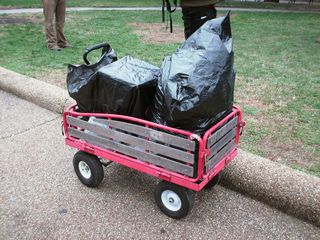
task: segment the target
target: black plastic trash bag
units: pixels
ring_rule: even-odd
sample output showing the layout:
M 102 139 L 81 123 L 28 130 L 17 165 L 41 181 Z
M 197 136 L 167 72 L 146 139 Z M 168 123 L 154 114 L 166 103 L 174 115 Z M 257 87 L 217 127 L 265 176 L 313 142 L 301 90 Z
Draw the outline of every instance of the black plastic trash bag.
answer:
M 96 80 L 96 75 L 99 69 L 117 60 L 117 56 L 114 50 L 107 43 L 103 43 L 86 48 L 83 57 L 85 64 L 77 66 L 70 64 L 68 65 L 67 84 L 67 89 L 70 96 L 75 99 L 79 108 L 78 112 L 94 112 L 97 101 L 97 90 L 98 88 Z M 87 55 L 94 50 L 98 49 L 102 49 L 101 59 L 97 63 L 91 64 L 87 59 Z
M 224 116 L 231 111 L 233 105 L 235 74 L 233 67 L 233 60 L 232 39 L 229 12 L 226 16 L 207 21 L 202 27 L 192 34 L 174 54 L 165 58 L 160 70 L 160 76 L 157 89 L 155 101 L 151 109 L 150 116 L 150 120 L 154 122 L 191 131 L 200 134 L 202 134 Z
M 127 56 L 119 60 L 100 69 L 99 70 L 96 76 L 96 83 L 98 87 L 97 92 L 98 93 L 97 100 L 97 104 L 95 110 L 97 112 L 113 113 L 131 116 L 146 119 L 145 114 L 147 109 L 153 101 L 155 94 L 160 70 L 159 68 L 141 60 Z

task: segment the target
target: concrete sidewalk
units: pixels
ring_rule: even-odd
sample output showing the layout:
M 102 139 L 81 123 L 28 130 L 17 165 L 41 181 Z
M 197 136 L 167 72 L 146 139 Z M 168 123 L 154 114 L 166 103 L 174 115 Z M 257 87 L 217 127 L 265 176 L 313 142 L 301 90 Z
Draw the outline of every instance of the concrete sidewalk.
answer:
M 244 151 L 240 150 L 237 158 L 227 167 L 222 184 L 230 188 L 260 200 L 283 211 L 309 221 L 320 227 L 320 179 L 316 177 L 299 172 L 285 166 L 270 161 Z M 61 113 L 65 107 L 70 105 L 73 101 L 69 98 L 66 90 L 57 87 L 13 72 L 0 67 L 0 89 L 18 96 L 56 113 Z
M 153 198 L 153 191 L 157 183 L 156 179 L 128 168 L 113 164 L 104 169 L 105 174 L 104 179 L 99 187 L 94 189 L 82 185 L 76 176 L 72 164 L 74 150 L 65 145 L 63 136 L 61 135 L 60 114 L 45 109 L 0 90 L 0 166 L 0 200 L 0 239 L 12 240 L 19 239 L 90 239 L 94 240 L 107 239 L 184 239 L 188 240 L 211 239 L 266 239 L 315 240 L 320 239 L 320 228 L 283 213 L 261 202 L 252 199 L 218 185 L 210 191 L 204 190 L 196 194 L 194 208 L 187 217 L 179 221 L 169 218 L 160 212 Z M 34 85 L 35 92 L 38 86 Z

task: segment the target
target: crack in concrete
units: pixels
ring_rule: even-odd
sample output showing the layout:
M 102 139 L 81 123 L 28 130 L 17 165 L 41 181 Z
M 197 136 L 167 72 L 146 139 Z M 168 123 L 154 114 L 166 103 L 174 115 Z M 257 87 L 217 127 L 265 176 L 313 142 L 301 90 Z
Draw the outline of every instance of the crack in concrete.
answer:
M 20 132 L 12 134 L 8 136 L 0 137 L 0 140 L 5 140 L 15 136 L 17 136 L 27 132 L 36 128 L 44 125 L 50 122 L 52 122 L 58 119 L 59 118 L 61 117 L 59 116 L 58 116 L 54 118 L 43 122 L 43 123 L 36 125 L 30 128 L 24 130 Z

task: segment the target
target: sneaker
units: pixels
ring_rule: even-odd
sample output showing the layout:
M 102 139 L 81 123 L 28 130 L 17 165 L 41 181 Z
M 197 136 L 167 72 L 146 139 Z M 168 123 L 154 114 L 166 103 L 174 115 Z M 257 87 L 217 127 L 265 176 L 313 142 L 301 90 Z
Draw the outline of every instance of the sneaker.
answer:
M 49 47 L 50 50 L 55 51 L 61 51 L 62 50 L 59 46 L 55 45 L 56 46 Z

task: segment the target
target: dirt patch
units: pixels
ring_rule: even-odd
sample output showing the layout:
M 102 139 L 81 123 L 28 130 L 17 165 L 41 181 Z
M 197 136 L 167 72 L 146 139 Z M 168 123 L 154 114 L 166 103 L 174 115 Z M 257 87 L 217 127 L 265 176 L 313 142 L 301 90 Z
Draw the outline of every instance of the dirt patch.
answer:
M 134 29 L 134 33 L 141 37 L 141 41 L 144 43 L 150 44 L 150 43 L 154 44 L 173 43 L 182 43 L 184 40 L 184 32 L 182 27 L 175 25 L 173 27 L 173 33 L 170 33 L 170 29 L 166 29 L 166 25 L 163 23 L 129 23 L 131 24 L 127 24 Z
M 22 17 L 4 16 L 0 16 L 0 24 L 27 24 L 29 23 L 34 24 L 39 23 L 39 19 L 35 17 Z
M 299 166 L 302 168 L 308 169 L 314 165 L 319 165 L 319 155 L 307 146 L 300 140 L 294 137 L 295 135 L 295 126 L 297 123 L 297 119 L 293 116 L 290 118 L 285 118 L 277 109 L 285 108 L 288 104 L 288 100 L 282 98 L 280 93 L 276 98 L 264 102 L 261 97 L 261 93 L 268 92 L 272 92 L 276 91 L 267 84 L 259 85 L 259 91 L 256 91 L 255 81 L 248 79 L 237 77 L 236 81 L 238 85 L 235 92 L 236 105 L 239 105 L 243 107 L 244 119 L 247 123 L 247 126 L 244 131 L 243 136 L 243 148 L 276 162 L 291 166 Z
M 150 44 L 177 43 L 181 43 L 185 41 L 184 35 L 184 31 L 183 27 L 177 25 L 173 25 L 173 31 L 174 32 L 170 33 L 170 29 L 167 28 L 165 23 L 147 23 L 135 22 L 133 23 L 129 23 L 128 25 L 134 29 L 134 33 L 140 37 L 141 37 L 141 41 L 144 43 Z M 231 19 L 237 17 L 237 14 L 232 14 Z M 218 16 L 224 16 L 223 14 L 219 14 Z
M 59 87 L 65 89 L 66 89 L 66 78 L 67 74 L 66 71 L 60 70 L 55 70 L 53 71 L 42 73 L 34 77 L 37 79 L 48 83 Z
M 240 106 L 246 106 L 244 109 L 244 120 L 248 123 L 243 135 L 243 139 L 247 138 L 254 142 L 254 149 L 250 144 L 250 140 L 244 148 L 253 150 L 257 154 L 276 162 L 291 166 L 299 166 L 307 169 L 314 165 L 319 165 L 318 160 L 317 153 L 308 148 L 303 142 L 296 138 L 294 138 L 294 127 L 296 123 L 296 118 L 284 118 L 280 113 L 276 113 L 273 109 L 277 106 L 271 105 L 265 105 L 260 101 L 255 99 L 249 100 L 240 99 L 237 99 Z
M 275 140 L 267 136 L 262 139 L 259 144 L 264 146 L 264 150 L 267 158 L 274 161 L 288 165 L 296 165 L 300 166 L 304 168 L 308 168 L 313 165 L 317 163 L 315 156 L 311 152 L 304 148 L 303 143 L 293 139 L 290 141 L 280 141 L 283 139 L 279 139 Z

